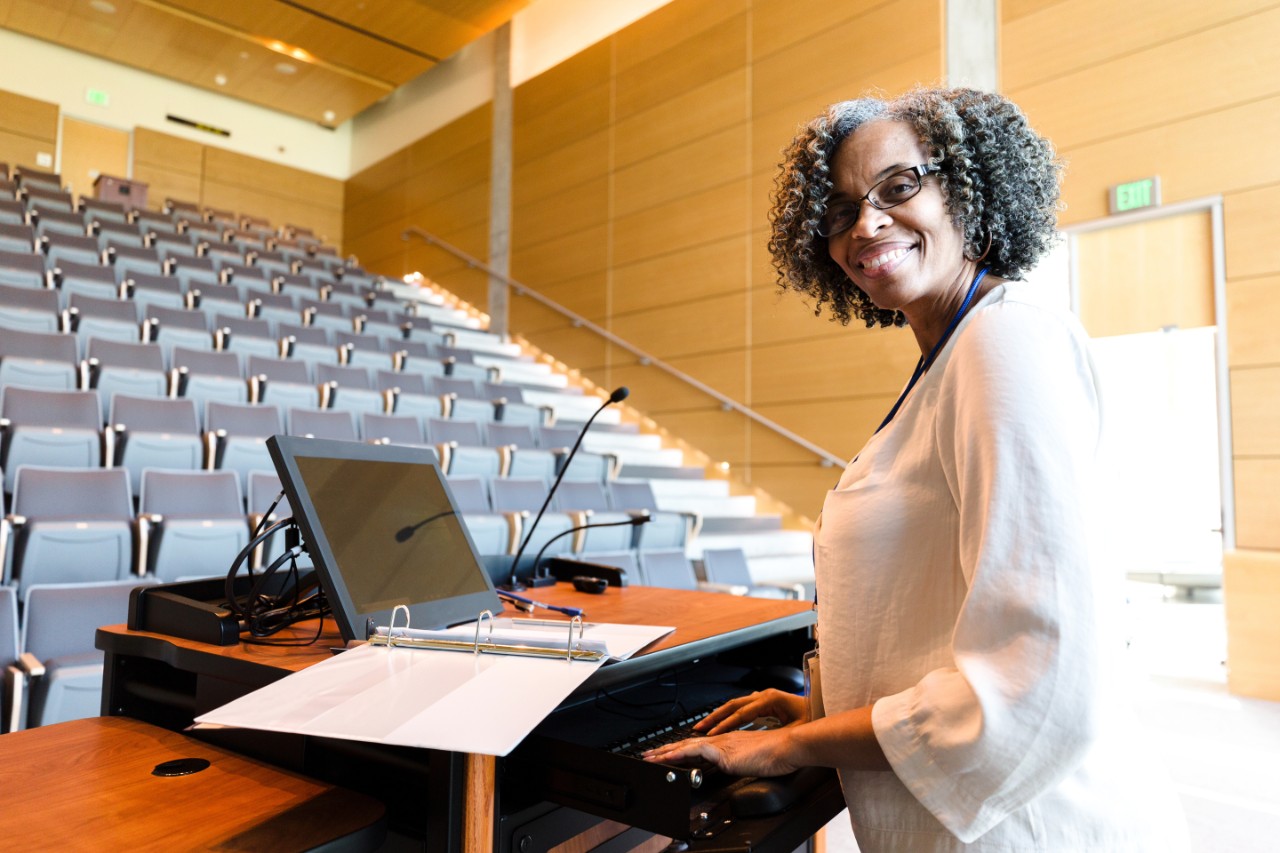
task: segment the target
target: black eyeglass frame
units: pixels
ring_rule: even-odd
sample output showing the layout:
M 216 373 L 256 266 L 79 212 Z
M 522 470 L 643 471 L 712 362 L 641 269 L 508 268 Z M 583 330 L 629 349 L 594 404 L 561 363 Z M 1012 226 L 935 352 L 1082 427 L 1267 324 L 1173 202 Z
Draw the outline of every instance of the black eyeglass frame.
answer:
M 829 209 L 818 222 L 815 231 L 818 236 L 828 239 L 848 231 L 855 226 L 859 218 L 863 201 L 869 203 L 878 210 L 887 210 L 909 201 L 917 195 L 922 187 L 923 177 L 942 171 L 939 167 L 928 164 L 922 164 L 892 173 L 876 183 L 861 197 L 851 204 L 854 216 L 845 226 L 838 228 L 828 226 Z M 904 175 L 910 175 L 915 178 L 916 188 L 910 195 L 888 204 L 878 203 L 873 197 L 881 187 L 890 181 Z

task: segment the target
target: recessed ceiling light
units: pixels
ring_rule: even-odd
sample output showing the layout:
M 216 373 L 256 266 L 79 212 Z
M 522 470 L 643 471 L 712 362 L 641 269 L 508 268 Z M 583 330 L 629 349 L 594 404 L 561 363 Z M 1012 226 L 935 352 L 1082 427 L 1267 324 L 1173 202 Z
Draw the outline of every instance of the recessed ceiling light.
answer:
M 108 0 L 90 0 L 89 6 L 96 11 L 106 14 L 114 14 L 117 10 L 116 6 Z
M 332 123 L 336 117 L 336 113 L 332 110 L 326 110 L 323 114 L 324 121 Z
M 214 80 L 215 84 L 219 86 L 225 86 L 228 81 L 228 79 L 225 74 L 220 73 L 215 75 Z
M 287 62 L 279 62 L 274 67 L 277 72 L 284 75 L 292 75 L 296 73 L 298 69 L 295 65 Z

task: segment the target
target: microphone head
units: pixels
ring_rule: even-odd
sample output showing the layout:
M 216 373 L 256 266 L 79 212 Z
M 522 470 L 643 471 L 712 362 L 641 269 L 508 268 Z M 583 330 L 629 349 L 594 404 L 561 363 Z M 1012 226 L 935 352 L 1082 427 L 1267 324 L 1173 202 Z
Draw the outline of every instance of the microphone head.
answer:
M 397 531 L 394 537 L 397 542 L 402 543 L 406 542 L 414 535 L 415 529 L 413 526 L 406 526 Z
M 609 403 L 616 403 L 620 402 L 628 397 L 630 393 L 628 387 L 622 386 L 615 389 L 611 394 L 609 398 Z

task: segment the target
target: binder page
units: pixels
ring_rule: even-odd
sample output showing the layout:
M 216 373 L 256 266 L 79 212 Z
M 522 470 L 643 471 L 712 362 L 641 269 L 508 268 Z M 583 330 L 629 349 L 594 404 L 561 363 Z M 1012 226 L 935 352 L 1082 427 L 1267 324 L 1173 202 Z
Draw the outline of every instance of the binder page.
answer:
M 196 727 L 237 727 L 396 745 L 505 756 L 604 662 L 595 662 L 362 645 L 293 674 L 196 718 Z M 672 629 L 650 627 L 649 636 L 636 650 Z M 468 640 L 476 635 L 472 624 Z

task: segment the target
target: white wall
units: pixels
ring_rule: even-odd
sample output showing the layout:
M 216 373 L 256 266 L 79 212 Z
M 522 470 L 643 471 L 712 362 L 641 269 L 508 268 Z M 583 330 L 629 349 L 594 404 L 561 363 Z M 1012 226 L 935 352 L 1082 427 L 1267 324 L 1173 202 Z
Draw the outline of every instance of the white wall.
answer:
M 141 127 L 343 180 L 348 176 L 351 146 L 351 122 L 333 131 L 310 122 L 15 33 L 0 28 L 0 89 L 59 105 L 63 115 L 126 130 Z M 231 137 L 221 137 L 166 121 L 168 113 L 229 130 Z M 85 93 L 88 86 L 109 93 L 110 105 L 103 108 L 86 102 Z

